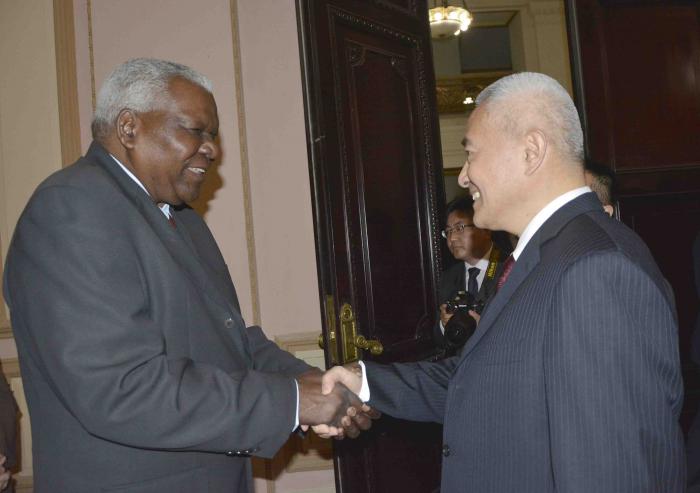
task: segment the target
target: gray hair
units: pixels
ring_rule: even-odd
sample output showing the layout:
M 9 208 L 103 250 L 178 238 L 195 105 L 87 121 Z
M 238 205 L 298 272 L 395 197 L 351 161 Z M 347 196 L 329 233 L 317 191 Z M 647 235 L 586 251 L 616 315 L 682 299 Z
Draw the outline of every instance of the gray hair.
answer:
M 498 105 L 500 110 L 496 116 L 505 130 L 515 135 L 523 135 L 531 128 L 527 127 L 535 122 L 545 125 L 543 130 L 562 154 L 577 163 L 582 163 L 584 158 L 583 132 L 577 110 L 569 94 L 555 79 L 541 73 L 523 72 L 504 77 L 491 84 L 478 95 L 475 105 Z
M 127 108 L 139 112 L 149 112 L 161 107 L 168 99 L 168 87 L 171 80 L 177 77 L 185 79 L 212 93 L 212 84 L 206 77 L 187 66 L 173 62 L 156 59 L 144 58 L 135 58 L 127 61 L 116 68 L 105 80 L 98 94 L 92 125 L 93 139 L 100 141 L 107 136 L 115 124 L 118 115 L 122 110 Z

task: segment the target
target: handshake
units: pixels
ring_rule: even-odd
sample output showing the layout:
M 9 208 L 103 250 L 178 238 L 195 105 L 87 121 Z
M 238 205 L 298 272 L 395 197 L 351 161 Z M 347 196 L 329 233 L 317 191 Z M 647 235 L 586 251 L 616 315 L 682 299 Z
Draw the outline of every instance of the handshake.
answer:
M 359 435 L 360 431 L 369 429 L 373 419 L 379 418 L 382 414 L 362 402 L 358 396 L 362 387 L 362 370 L 359 363 L 351 363 L 344 366 L 336 366 L 325 372 L 317 369 L 311 370 L 296 377 L 299 389 L 299 422 L 301 427 L 305 432 L 310 426 L 320 437 L 341 439 L 347 436 L 354 438 Z

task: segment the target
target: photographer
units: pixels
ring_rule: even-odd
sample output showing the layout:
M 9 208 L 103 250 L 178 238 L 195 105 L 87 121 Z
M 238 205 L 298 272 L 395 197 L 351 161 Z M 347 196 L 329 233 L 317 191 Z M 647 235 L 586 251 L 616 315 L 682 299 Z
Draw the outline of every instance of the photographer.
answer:
M 495 293 L 497 280 L 500 274 L 503 262 L 508 254 L 495 245 L 491 231 L 475 227 L 473 221 L 473 202 L 470 196 L 457 198 L 448 204 L 446 226 L 442 233 L 453 256 L 461 262 L 449 268 L 442 273 L 438 294 L 440 318 L 434 329 L 434 337 L 437 353 L 433 359 L 438 359 L 454 354 L 461 348 L 473 331 L 474 323 L 468 313 L 471 309 L 479 313 L 485 304 Z M 457 312 L 458 318 L 450 323 Z

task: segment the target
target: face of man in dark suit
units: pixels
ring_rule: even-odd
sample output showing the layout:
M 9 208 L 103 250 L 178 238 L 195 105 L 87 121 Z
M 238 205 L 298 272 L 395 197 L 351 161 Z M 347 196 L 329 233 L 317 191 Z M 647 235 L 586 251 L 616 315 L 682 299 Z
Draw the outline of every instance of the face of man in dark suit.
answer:
M 218 156 L 220 151 L 216 138 L 218 130 L 218 118 L 216 105 L 212 95 L 200 86 L 179 78 L 173 78 L 170 83 L 168 92 L 164 97 L 164 101 L 154 110 L 143 114 L 123 109 L 117 120 L 117 136 L 125 151 L 120 159 L 136 176 L 143 184 L 155 202 L 176 205 L 193 201 L 197 198 L 207 170 Z
M 473 222 L 472 215 L 462 211 L 455 210 L 448 215 L 446 226 L 446 231 L 450 232 L 447 238 L 447 245 L 452 255 L 458 260 L 465 261 L 473 265 L 486 255 L 491 247 L 491 232 L 476 227 Z M 457 231 L 460 224 L 466 226 L 461 232 Z

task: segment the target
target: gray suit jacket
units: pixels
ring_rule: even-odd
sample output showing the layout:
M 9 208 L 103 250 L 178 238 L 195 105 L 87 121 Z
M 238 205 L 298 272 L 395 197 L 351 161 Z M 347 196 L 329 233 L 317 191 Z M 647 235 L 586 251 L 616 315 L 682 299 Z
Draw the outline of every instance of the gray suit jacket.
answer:
M 442 492 L 520 493 L 672 493 L 685 491 L 685 470 L 682 437 L 677 421 L 682 404 L 682 385 L 677 344 L 677 324 L 670 291 L 645 245 L 629 228 L 607 216 L 593 194 L 588 192 L 562 207 L 544 224 L 527 245 L 507 281 L 484 311 L 479 326 L 460 356 L 438 362 L 384 366 L 366 363 L 372 405 L 388 414 L 411 420 L 444 422 Z
M 310 368 L 266 339 L 259 327 L 246 327 L 239 311 L 235 290 L 220 252 L 206 224 L 188 207 L 174 213 L 177 229 L 173 229 L 157 206 L 119 167 L 100 145 L 93 143 L 87 155 L 75 164 L 52 175 L 38 187 L 19 220 L 10 248 L 5 271 L 5 296 L 10 307 L 32 427 L 35 491 L 75 493 L 103 491 L 136 492 L 242 492 L 252 489 L 248 454 L 271 457 L 288 437 L 295 421 L 296 389 L 293 376 Z

